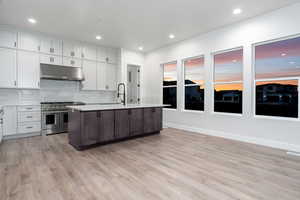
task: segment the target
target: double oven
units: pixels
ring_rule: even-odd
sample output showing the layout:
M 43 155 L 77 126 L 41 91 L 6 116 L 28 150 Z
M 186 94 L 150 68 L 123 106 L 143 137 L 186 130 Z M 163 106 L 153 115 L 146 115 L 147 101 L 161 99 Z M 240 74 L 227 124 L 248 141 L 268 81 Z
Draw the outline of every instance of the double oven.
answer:
M 68 131 L 68 110 L 67 106 L 76 105 L 84 105 L 84 103 L 80 102 L 43 102 L 41 103 L 42 117 L 42 131 L 43 135 L 48 135 L 52 134 L 63 133 Z

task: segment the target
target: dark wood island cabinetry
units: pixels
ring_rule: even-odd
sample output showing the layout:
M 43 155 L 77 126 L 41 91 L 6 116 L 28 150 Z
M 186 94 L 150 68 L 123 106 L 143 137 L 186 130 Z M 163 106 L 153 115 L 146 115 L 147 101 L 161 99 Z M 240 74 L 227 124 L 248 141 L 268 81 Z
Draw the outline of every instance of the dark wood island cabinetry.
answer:
M 146 135 L 158 133 L 162 130 L 162 107 L 147 107 L 145 108 L 131 108 L 121 109 L 121 108 L 109 110 L 93 110 L 85 109 L 87 110 L 73 109 L 69 111 L 69 143 L 78 150 L 82 150 L 96 145 L 109 143 Z

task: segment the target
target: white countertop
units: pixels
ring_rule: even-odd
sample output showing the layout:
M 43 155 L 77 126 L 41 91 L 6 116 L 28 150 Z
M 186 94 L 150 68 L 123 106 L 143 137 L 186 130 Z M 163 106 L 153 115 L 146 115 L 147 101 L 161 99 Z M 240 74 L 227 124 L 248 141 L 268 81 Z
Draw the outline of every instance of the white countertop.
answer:
M 161 107 L 165 107 L 169 105 L 157 104 L 130 104 L 123 106 L 125 105 L 120 104 L 116 104 L 114 105 L 92 105 L 74 106 L 66 106 L 70 109 L 81 111 L 89 111 L 106 110 L 115 110 L 126 109 L 143 108 Z

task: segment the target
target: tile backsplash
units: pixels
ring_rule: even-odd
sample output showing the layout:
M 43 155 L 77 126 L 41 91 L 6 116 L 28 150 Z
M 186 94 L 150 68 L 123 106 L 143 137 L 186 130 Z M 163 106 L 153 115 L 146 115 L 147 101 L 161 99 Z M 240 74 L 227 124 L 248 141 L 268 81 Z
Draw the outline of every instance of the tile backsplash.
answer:
M 34 104 L 38 104 L 44 101 L 79 101 L 89 103 L 99 103 L 116 102 L 116 92 L 110 91 L 82 91 L 80 82 L 72 81 L 65 81 L 45 80 L 41 80 L 40 90 L 32 90 L 8 89 L 0 89 L 0 104 L 3 105 Z

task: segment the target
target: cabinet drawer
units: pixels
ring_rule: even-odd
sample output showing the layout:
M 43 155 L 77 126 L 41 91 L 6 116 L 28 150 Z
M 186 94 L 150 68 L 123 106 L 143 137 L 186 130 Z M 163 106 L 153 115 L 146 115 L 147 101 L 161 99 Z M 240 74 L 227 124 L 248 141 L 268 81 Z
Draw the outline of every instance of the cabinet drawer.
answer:
M 18 112 L 27 112 L 36 111 L 40 111 L 41 109 L 41 107 L 37 105 L 35 106 L 18 106 Z
M 18 125 L 18 133 L 21 134 L 27 133 L 40 132 L 41 130 L 41 123 L 39 122 L 36 122 L 32 123 L 22 123 Z
M 18 121 L 19 123 L 22 122 L 20 123 L 25 122 L 37 122 L 41 121 L 41 113 L 39 112 L 19 112 L 18 115 Z
M 50 55 L 40 54 L 40 63 L 49 64 L 57 65 L 61 65 L 62 63 L 62 57 L 60 56 L 56 56 Z

